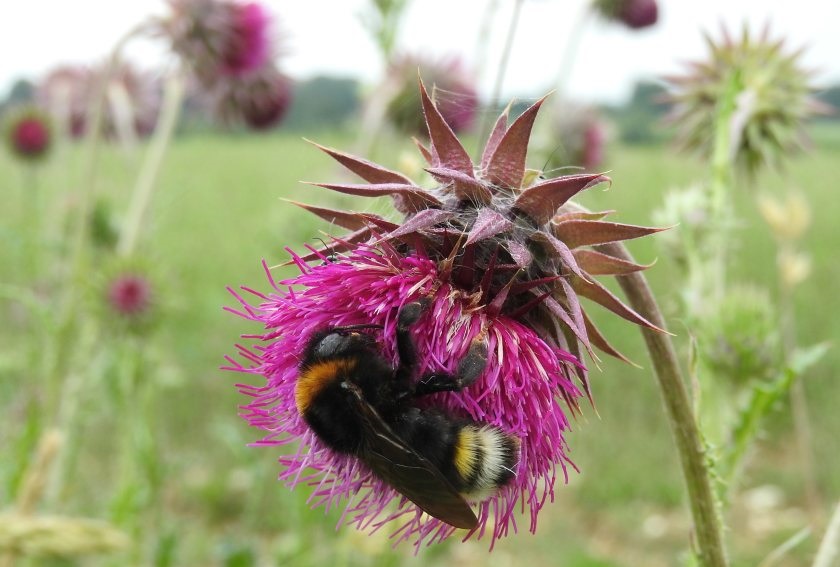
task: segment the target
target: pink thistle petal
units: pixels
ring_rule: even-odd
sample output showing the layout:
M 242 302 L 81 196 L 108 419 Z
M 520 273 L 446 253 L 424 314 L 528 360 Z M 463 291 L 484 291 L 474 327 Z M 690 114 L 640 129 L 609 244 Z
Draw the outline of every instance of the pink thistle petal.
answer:
M 443 167 L 459 171 L 470 177 L 474 176 L 472 162 L 468 154 L 452 130 L 431 100 L 421 79 L 420 83 L 421 100 L 431 143 L 432 164 L 436 167 Z
M 242 350 L 244 364 L 229 364 L 229 368 L 260 378 L 262 386 L 240 385 L 240 390 L 249 397 L 240 414 L 266 435 L 254 445 L 271 446 L 294 444 L 297 448 L 282 455 L 280 479 L 291 486 L 310 483 L 314 488 L 310 501 L 313 506 L 333 507 L 345 503 L 341 522 L 374 531 L 390 523 L 395 524 L 394 542 L 411 541 L 417 546 L 445 540 L 456 531 L 451 526 L 421 513 L 414 505 L 370 473 L 358 460 L 327 450 L 303 422 L 293 402 L 299 358 L 312 333 L 327 326 L 372 323 L 384 326 L 375 336 L 385 358 L 396 361 L 395 326 L 400 306 L 419 297 L 428 297 L 432 303 L 413 329 L 421 372 L 454 372 L 478 335 L 486 336 L 489 364 L 477 381 L 461 391 L 427 396 L 417 404 L 502 428 L 522 441 L 517 477 L 495 495 L 475 506 L 479 524 L 465 539 L 487 536 L 493 542 L 516 530 L 515 510 L 521 506 L 530 512 L 530 527 L 535 530 L 538 513 L 553 492 L 558 465 L 567 479 L 567 446 L 563 437 L 570 425 L 561 405 L 563 399 L 572 408 L 581 394 L 571 380 L 579 362 L 569 353 L 548 345 L 530 328 L 506 316 L 489 317 L 485 310 L 475 308 L 469 295 L 442 281 L 433 261 L 416 256 L 388 257 L 362 245 L 340 261 L 310 267 L 296 277 L 280 282 L 280 286 L 246 309 L 245 316 L 260 319 L 266 328 L 256 348 Z
M 371 184 L 337 184 L 304 182 L 305 184 L 318 186 L 342 193 L 368 197 L 393 196 L 400 197 L 405 205 L 410 211 L 415 213 L 430 207 L 439 207 L 443 204 L 435 197 L 420 187 L 412 184 L 393 183 Z
M 543 97 L 522 113 L 511 125 L 504 134 L 489 159 L 483 176 L 491 183 L 506 188 L 516 190 L 520 188 L 524 175 L 527 150 L 531 132 L 537 114 L 546 97 Z
M 581 175 L 572 175 L 555 178 L 524 189 L 514 202 L 513 208 L 523 212 L 539 224 L 547 223 L 554 217 L 558 209 L 572 197 L 581 191 L 605 182 L 611 182 L 610 178 L 600 174 L 583 174 Z
M 511 231 L 514 225 L 512 221 L 490 208 L 480 208 L 465 244 L 470 245 L 503 232 Z

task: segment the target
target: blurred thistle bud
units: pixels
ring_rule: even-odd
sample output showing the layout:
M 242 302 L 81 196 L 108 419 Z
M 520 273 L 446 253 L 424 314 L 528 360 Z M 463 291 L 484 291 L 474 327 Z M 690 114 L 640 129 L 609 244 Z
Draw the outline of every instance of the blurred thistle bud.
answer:
M 96 201 L 90 214 L 89 225 L 90 236 L 91 240 L 96 247 L 108 250 L 115 249 L 119 236 L 119 232 L 113 217 L 112 209 L 109 203 L 100 197 Z
M 544 152 L 547 156 L 547 170 L 552 170 L 563 167 L 576 166 L 591 171 L 604 161 L 604 152 L 607 135 L 606 127 L 595 107 L 570 103 L 563 103 L 555 106 L 553 119 L 549 124 L 549 128 L 542 133 Z
M 32 105 L 27 105 L 12 111 L 7 119 L 5 131 L 7 145 L 13 154 L 22 160 L 35 161 L 42 159 L 49 151 L 52 141 L 52 131 L 50 121 L 46 113 L 36 106 Z
M 50 71 L 42 80 L 37 88 L 37 97 L 39 101 L 49 112 L 60 133 L 73 138 L 79 138 L 84 134 L 89 101 L 91 96 L 91 70 L 87 67 L 79 65 L 62 65 Z
M 456 133 L 469 130 L 475 122 L 479 101 L 474 79 L 467 71 L 459 59 L 454 58 L 438 61 L 432 61 L 411 55 L 404 55 L 397 58 L 389 65 L 387 83 L 394 94 L 387 105 L 386 114 L 391 124 L 404 133 L 416 136 L 427 136 L 427 130 L 417 85 L 418 68 L 429 85 L 433 85 L 432 96 L 439 111 L 450 128 Z
M 783 285 L 787 291 L 790 291 L 808 278 L 811 272 L 811 259 L 806 253 L 784 248 L 779 253 L 777 258 L 780 277 Z
M 293 97 L 293 84 L 291 79 L 273 67 L 266 67 L 260 73 L 244 78 L 220 84 L 212 95 L 212 104 L 215 113 L 222 122 L 228 125 L 242 124 L 254 130 L 266 130 L 278 125 L 285 116 Z
M 116 328 L 138 334 L 148 331 L 155 321 L 159 298 L 159 287 L 144 263 L 135 259 L 121 259 L 106 268 L 97 288 L 103 318 Z
M 620 22 L 632 29 L 640 29 L 654 25 L 658 19 L 658 6 L 656 0 L 595 0 L 593 6 L 595 10 L 608 20 Z
M 810 226 L 811 220 L 811 212 L 807 200 L 799 193 L 789 192 L 783 202 L 769 195 L 764 195 L 759 198 L 758 203 L 759 211 L 779 242 L 793 242 L 799 240 Z
M 160 22 L 160 33 L 170 39 L 173 51 L 187 64 L 200 84 L 207 87 L 228 79 L 245 77 L 271 64 L 274 54 L 274 44 L 272 34 L 272 17 L 266 8 L 258 2 L 242 2 L 227 0 L 168 0 L 172 11 L 169 18 Z
M 662 207 L 652 213 L 652 218 L 657 225 L 668 226 L 676 226 L 671 230 L 663 232 L 657 240 L 661 246 L 664 253 L 682 267 L 686 269 L 688 260 L 687 252 L 689 248 L 695 250 L 702 250 L 711 230 L 710 224 L 712 206 L 708 193 L 702 185 L 693 185 L 686 188 L 670 191 L 665 197 Z
M 781 351 L 778 343 L 777 318 L 771 299 L 765 290 L 749 285 L 731 287 L 719 301 L 707 306 L 706 314 L 700 321 L 698 332 L 701 356 L 708 367 L 717 375 L 723 376 L 736 385 L 742 385 L 753 379 L 763 380 L 771 377 L 778 368 Z
M 750 175 L 765 165 L 778 165 L 785 156 L 803 145 L 803 121 L 823 108 L 810 96 L 814 89 L 810 83 L 811 73 L 800 65 L 801 50 L 786 53 L 784 40 L 770 40 L 767 27 L 757 38 L 751 35 L 745 26 L 739 41 L 734 39 L 724 27 L 720 42 L 707 35 L 706 40 L 710 52 L 707 61 L 691 63 L 686 75 L 669 77 L 673 90 L 670 99 L 674 104 L 670 119 L 678 128 L 678 140 L 685 149 L 699 150 L 709 160 L 714 152 L 715 134 L 721 111 L 733 105 L 727 126 L 730 136 L 730 156 L 739 168 Z

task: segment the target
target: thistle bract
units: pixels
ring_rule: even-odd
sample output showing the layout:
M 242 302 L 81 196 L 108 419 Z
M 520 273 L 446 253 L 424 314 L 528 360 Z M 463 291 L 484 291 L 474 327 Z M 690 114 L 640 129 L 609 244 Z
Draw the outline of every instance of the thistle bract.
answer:
M 786 52 L 784 41 L 771 39 L 767 28 L 756 38 L 745 26 L 740 37 L 735 39 L 725 28 L 719 41 L 706 36 L 709 53 L 707 60 L 690 64 L 686 75 L 669 77 L 673 90 L 670 98 L 674 105 L 670 120 L 678 126 L 679 142 L 684 148 L 698 151 L 708 159 L 712 156 L 717 121 L 726 113 L 731 157 L 743 171 L 753 175 L 763 165 L 777 166 L 786 155 L 802 147 L 804 141 L 803 124 L 808 117 L 824 110 L 811 96 L 810 74 L 800 63 L 801 50 Z
M 520 439 L 521 453 L 514 480 L 484 501 L 473 502 L 480 523 L 466 537 L 490 536 L 492 542 L 518 529 L 513 510 L 521 506 L 529 510 L 531 531 L 535 530 L 540 509 L 553 497 L 558 469 L 565 475 L 570 465 L 565 435 L 569 428 L 567 413 L 578 414 L 580 397 L 592 395 L 581 355 L 595 347 L 620 358 L 585 313 L 578 297 L 587 297 L 636 324 L 656 328 L 596 281 L 593 275 L 626 274 L 643 268 L 587 247 L 639 237 L 658 230 L 603 221 L 604 213 L 585 213 L 567 201 L 579 191 L 609 180 L 597 173 L 542 180 L 525 169 L 528 138 L 542 100 L 536 103 L 508 126 L 508 115 L 499 117 L 479 163 L 475 165 L 421 84 L 419 92 L 431 145 L 419 147 L 437 184 L 424 189 L 402 174 L 331 148 L 320 148 L 366 182 L 357 184 L 318 183 L 329 190 L 363 196 L 390 196 L 406 220 L 397 224 L 378 216 L 295 203 L 349 232 L 304 255 L 291 256 L 301 275 L 274 283 L 269 294 L 247 289 L 253 300 L 236 293 L 242 307 L 234 312 L 265 326 L 254 347 L 240 346 L 241 362 L 229 357 L 230 369 L 264 377 L 264 384 L 239 386 L 253 400 L 241 408 L 249 423 L 268 432 L 261 445 L 293 444 L 296 448 L 281 458 L 281 478 L 293 486 L 303 482 L 315 486 L 311 502 L 329 507 L 346 502 L 342 520 L 363 529 L 376 529 L 396 520 L 396 539 L 420 543 L 444 540 L 456 529 L 427 515 L 369 472 L 358 460 L 332 452 L 322 444 L 297 413 L 294 396 L 300 356 L 313 332 L 331 326 L 362 324 L 382 325 L 375 338 L 385 357 L 395 361 L 394 329 L 401 306 L 425 297 L 431 305 L 413 329 L 422 371 L 454 371 L 476 337 L 486 342 L 489 354 L 486 368 L 476 381 L 460 391 L 434 394 L 417 402 L 498 427 Z
M 434 86 L 434 95 L 437 108 L 450 128 L 456 133 L 470 129 L 474 122 L 478 109 L 478 95 L 474 80 L 458 59 L 438 61 L 429 61 L 415 56 L 405 55 L 398 58 L 389 66 L 387 84 L 395 93 L 388 104 L 386 112 L 391 123 L 401 131 L 410 135 L 425 136 L 427 130 L 416 84 L 418 68 L 429 83 Z

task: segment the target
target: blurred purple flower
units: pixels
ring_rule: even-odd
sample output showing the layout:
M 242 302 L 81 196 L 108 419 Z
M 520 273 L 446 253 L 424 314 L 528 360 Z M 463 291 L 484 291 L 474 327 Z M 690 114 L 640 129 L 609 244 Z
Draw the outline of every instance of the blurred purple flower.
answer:
M 212 105 L 217 116 L 226 124 L 243 124 L 255 130 L 266 130 L 278 125 L 285 116 L 293 97 L 293 85 L 291 80 L 273 67 L 267 67 L 257 74 L 244 78 L 220 84 L 212 95 Z
M 607 19 L 621 22 L 632 29 L 641 29 L 654 25 L 658 19 L 658 5 L 656 0 L 595 0 L 594 5 L 595 9 Z
M 132 318 L 140 316 L 147 312 L 151 306 L 151 285 L 147 278 L 141 274 L 124 273 L 118 275 L 111 280 L 107 292 L 107 300 L 113 312 L 123 317 Z
M 45 113 L 35 106 L 26 106 L 11 112 L 7 120 L 6 131 L 7 144 L 14 155 L 25 160 L 31 161 L 41 159 L 48 153 L 52 140 L 51 126 Z

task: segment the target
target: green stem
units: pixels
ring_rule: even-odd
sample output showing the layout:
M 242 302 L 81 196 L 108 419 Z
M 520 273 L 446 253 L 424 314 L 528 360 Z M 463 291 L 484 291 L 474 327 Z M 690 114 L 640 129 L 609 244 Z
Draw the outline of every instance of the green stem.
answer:
M 141 171 L 136 180 L 125 228 L 121 232 L 117 247 L 118 255 L 125 257 L 131 255 L 135 250 L 145 215 L 151 200 L 161 166 L 176 126 L 183 98 L 184 90 L 183 80 L 176 74 L 172 74 L 166 83 L 163 108 L 155 132 L 154 137 L 148 150 Z
M 838 565 L 835 561 L 840 555 L 840 502 L 838 502 L 817 554 L 813 567 L 829 567 Z
M 702 567 L 724 567 L 728 564 L 724 545 L 719 508 L 711 477 L 709 464 L 703 440 L 698 427 L 673 344 L 670 335 L 642 327 L 642 333 L 650 355 L 680 457 L 694 523 L 698 557 Z M 639 272 L 617 278 L 632 307 L 656 326 L 664 328 L 664 319 L 643 274 Z M 634 261 L 624 244 L 614 243 L 598 247 L 602 252 L 627 261 Z

